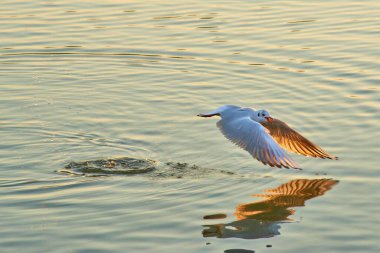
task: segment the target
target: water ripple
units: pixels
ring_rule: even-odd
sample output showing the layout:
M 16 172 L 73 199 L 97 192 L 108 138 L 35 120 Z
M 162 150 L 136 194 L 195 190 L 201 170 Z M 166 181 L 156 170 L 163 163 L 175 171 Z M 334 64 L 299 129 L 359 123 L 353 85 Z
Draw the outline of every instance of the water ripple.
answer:
M 296 158 L 303 167 L 302 178 L 312 180 L 319 175 L 340 180 L 339 186 L 322 198 L 317 198 L 307 207 L 294 213 L 294 219 L 306 218 L 297 224 L 289 223 L 283 236 L 256 241 L 244 240 L 247 251 L 263 251 L 267 244 L 286 252 L 319 252 L 380 251 L 375 234 L 378 225 L 371 215 L 378 212 L 373 200 L 379 195 L 378 185 L 379 95 L 379 2 L 374 0 L 337 2 L 331 1 L 302 2 L 298 1 L 238 1 L 233 4 L 222 1 L 149 2 L 101 1 L 41 1 L 7 0 L 1 2 L 0 67 L 0 108 L 1 146 L 0 162 L 3 177 L 1 181 L 3 222 L 0 242 L 4 251 L 46 251 L 179 252 L 222 252 L 243 247 L 239 239 L 221 240 L 212 237 L 204 238 L 200 234 L 205 214 L 225 213 L 227 217 L 224 224 L 234 223 L 234 208 L 239 202 L 250 203 L 248 195 L 300 178 L 300 173 L 288 170 L 271 170 L 259 164 L 223 138 L 215 127 L 213 120 L 201 120 L 194 115 L 226 104 L 268 109 L 273 116 L 285 121 L 315 142 L 341 158 L 337 163 L 300 157 Z M 238 177 L 226 177 L 211 173 L 207 176 L 182 178 L 164 177 L 157 180 L 148 176 L 87 178 L 54 173 L 71 161 L 97 160 L 125 156 L 145 158 L 163 162 L 174 161 L 237 173 Z

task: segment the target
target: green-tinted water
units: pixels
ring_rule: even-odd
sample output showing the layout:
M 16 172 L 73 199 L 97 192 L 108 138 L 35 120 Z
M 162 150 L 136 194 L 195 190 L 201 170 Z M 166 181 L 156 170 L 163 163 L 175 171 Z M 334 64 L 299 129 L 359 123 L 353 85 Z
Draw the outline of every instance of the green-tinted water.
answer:
M 380 180 L 378 176 L 380 127 L 380 75 L 378 62 L 380 57 L 380 5 L 379 1 L 191 1 L 101 1 L 28 1 L 15 0 L 0 2 L 0 117 L 1 217 L 0 246 L 2 252 L 229 252 L 237 248 L 259 252 L 380 252 L 378 243 Z M 304 170 L 279 170 L 264 166 L 226 140 L 215 126 L 215 119 L 199 119 L 196 114 L 214 109 L 224 104 L 268 109 L 274 117 L 282 119 L 341 160 L 331 161 L 293 156 Z M 154 160 L 163 165 L 168 162 L 188 163 L 212 170 L 188 173 L 180 178 L 166 174 L 153 177 L 143 174 L 100 177 L 77 176 L 57 172 L 70 162 L 126 156 Z M 290 191 L 274 198 L 263 198 L 267 189 L 283 189 L 284 185 Z M 311 195 L 292 194 L 304 184 Z M 225 219 L 202 219 L 211 214 L 227 214 Z M 328 186 L 316 186 L 308 180 L 324 179 Z

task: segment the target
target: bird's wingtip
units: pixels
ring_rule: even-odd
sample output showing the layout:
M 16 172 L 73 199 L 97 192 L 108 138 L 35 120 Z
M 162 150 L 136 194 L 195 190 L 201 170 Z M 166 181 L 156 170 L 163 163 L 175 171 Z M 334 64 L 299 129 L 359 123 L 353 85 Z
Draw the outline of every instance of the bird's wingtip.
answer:
M 220 116 L 220 113 L 211 113 L 203 114 L 201 113 L 196 115 L 199 117 L 206 117 L 204 118 L 208 117 L 206 118 L 216 116 Z
M 331 155 L 325 157 L 332 160 L 339 160 L 339 157 Z
M 302 170 L 303 170 L 301 167 L 297 165 L 298 166 L 285 166 L 287 167 L 283 166 L 288 169 Z

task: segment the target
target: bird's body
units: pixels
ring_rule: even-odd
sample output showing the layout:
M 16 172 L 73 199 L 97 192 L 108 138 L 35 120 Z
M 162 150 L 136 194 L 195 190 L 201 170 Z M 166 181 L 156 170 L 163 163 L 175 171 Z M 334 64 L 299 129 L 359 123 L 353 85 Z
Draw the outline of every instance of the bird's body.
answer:
M 265 164 L 272 166 L 290 168 L 299 168 L 296 162 L 286 153 L 284 149 L 303 155 L 331 159 L 337 159 L 301 135 L 291 128 L 285 123 L 277 119 L 273 119 L 266 110 L 254 110 L 250 108 L 242 108 L 238 106 L 230 105 L 224 105 L 215 110 L 205 114 L 199 114 L 200 117 L 207 117 L 220 116 L 221 118 L 216 124 L 225 137 L 240 147 L 247 151 L 255 158 Z

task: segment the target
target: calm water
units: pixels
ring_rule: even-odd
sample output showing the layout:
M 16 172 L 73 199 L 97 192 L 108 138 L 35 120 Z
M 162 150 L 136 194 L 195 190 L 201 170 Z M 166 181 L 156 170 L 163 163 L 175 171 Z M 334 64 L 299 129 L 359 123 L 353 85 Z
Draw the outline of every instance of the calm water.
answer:
M 0 127 L 1 149 L 0 242 L 1 252 L 225 252 L 253 252 L 379 252 L 379 207 L 380 73 L 379 69 L 380 49 L 380 1 L 212 1 L 100 1 L 37 1 L 3 0 L 0 4 Z M 268 109 L 274 117 L 284 120 L 331 153 L 340 157 L 338 161 L 327 161 L 293 155 L 304 171 L 272 169 L 261 164 L 226 140 L 215 127 L 215 119 L 201 119 L 194 116 L 198 113 L 208 111 L 224 104 Z M 153 159 L 161 162 L 183 162 L 209 168 L 230 171 L 235 175 L 214 172 L 184 177 L 150 177 L 146 175 L 98 177 L 76 176 L 56 172 L 70 162 L 124 156 Z M 211 214 L 226 214 L 225 219 L 202 219 Z

